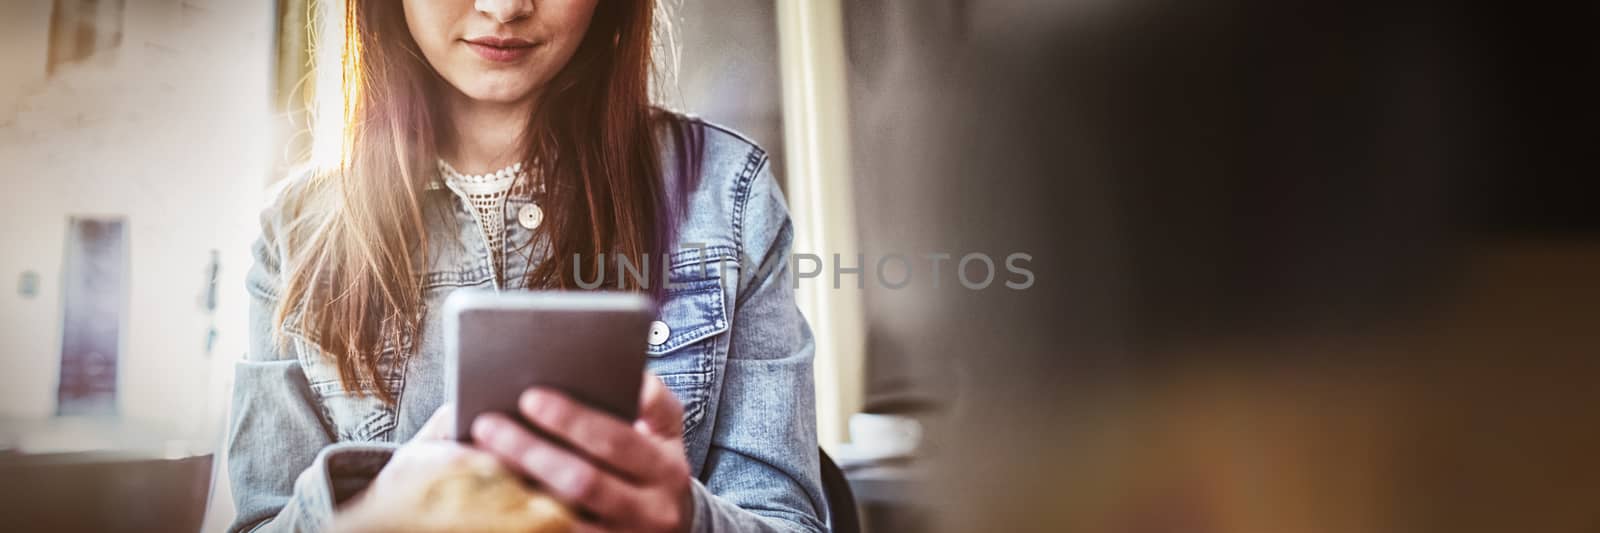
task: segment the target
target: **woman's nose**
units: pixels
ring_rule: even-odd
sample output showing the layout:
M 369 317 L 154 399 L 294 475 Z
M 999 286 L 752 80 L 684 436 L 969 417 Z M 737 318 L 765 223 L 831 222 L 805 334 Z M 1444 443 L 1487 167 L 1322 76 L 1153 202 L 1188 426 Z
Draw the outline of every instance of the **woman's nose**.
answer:
M 500 23 L 511 23 L 531 15 L 534 8 L 532 0 L 476 0 L 475 9 Z

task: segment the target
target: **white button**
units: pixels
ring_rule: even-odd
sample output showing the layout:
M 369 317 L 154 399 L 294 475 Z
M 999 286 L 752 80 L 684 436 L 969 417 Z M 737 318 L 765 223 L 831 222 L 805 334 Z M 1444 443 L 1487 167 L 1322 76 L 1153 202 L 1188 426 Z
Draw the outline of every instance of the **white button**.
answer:
M 650 326 L 648 340 L 650 346 L 658 346 L 666 342 L 670 334 L 670 330 L 667 324 L 661 321 L 653 321 Z
M 518 218 L 520 225 L 530 230 L 535 229 L 541 224 L 544 216 L 542 210 L 535 204 L 529 204 L 521 207 L 518 214 Z

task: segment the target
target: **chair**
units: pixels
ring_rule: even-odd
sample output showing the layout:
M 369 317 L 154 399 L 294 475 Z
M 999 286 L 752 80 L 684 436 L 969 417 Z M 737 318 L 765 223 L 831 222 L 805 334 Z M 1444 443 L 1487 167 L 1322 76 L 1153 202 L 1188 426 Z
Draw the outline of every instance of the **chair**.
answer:
M 828 522 L 833 533 L 860 533 L 861 529 L 858 511 L 854 495 L 843 472 L 825 452 L 819 448 L 820 465 L 822 486 L 829 510 Z

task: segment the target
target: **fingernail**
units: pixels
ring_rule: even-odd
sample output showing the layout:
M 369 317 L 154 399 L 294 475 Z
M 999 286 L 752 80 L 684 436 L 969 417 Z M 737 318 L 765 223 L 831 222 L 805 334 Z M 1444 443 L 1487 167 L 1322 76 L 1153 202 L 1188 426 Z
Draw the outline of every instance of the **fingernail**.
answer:
M 534 416 L 541 412 L 543 407 L 551 402 L 550 394 L 544 390 L 538 389 L 530 389 L 524 393 L 520 399 L 520 406 L 525 413 L 531 416 Z
M 483 416 L 480 416 L 474 420 L 471 429 L 472 435 L 479 440 L 487 440 L 487 438 L 494 430 L 494 421 Z

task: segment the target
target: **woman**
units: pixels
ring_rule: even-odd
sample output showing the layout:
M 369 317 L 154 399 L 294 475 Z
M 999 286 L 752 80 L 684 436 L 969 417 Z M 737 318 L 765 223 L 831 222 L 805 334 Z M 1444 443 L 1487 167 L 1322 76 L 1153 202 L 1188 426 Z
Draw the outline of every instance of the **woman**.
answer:
M 602 531 L 819 531 L 825 527 L 815 439 L 811 335 L 793 301 L 788 255 L 793 233 L 764 151 L 727 130 L 653 109 L 647 96 L 653 10 L 652 1 L 348 0 L 344 73 L 348 131 L 340 166 L 284 180 L 265 212 L 248 285 L 252 298 L 251 352 L 236 372 L 229 466 L 238 513 L 233 529 L 320 529 L 342 503 L 364 492 L 420 481 L 466 454 L 492 454 L 583 515 L 585 528 Z M 521 416 L 571 449 L 498 416 L 474 420 L 470 447 L 440 438 L 443 377 L 439 305 L 450 292 L 464 288 L 571 289 L 589 286 L 608 269 L 600 254 L 669 267 L 671 287 L 663 286 L 659 270 L 642 279 L 608 275 L 606 289 L 652 291 L 663 309 L 649 341 L 649 369 L 638 422 L 629 427 L 548 390 L 530 390 L 520 398 Z

